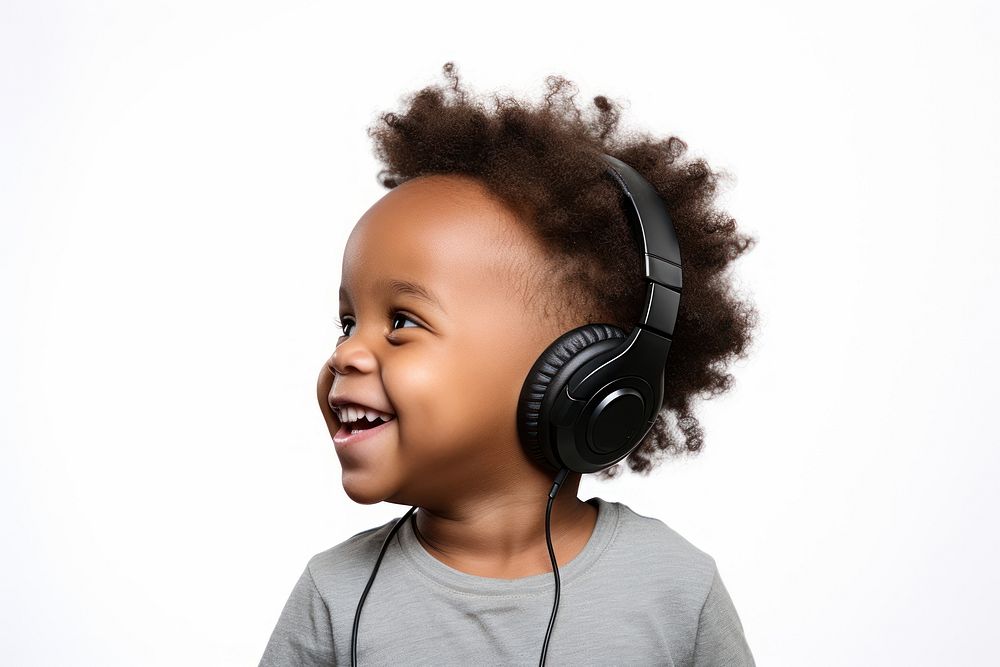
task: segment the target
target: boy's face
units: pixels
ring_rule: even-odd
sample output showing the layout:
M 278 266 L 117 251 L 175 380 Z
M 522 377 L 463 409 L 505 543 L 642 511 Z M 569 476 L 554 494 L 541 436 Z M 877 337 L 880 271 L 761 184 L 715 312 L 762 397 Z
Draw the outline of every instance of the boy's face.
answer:
M 525 475 L 550 482 L 554 474 L 529 461 L 518 440 L 515 411 L 523 380 L 538 356 L 564 328 L 527 312 L 518 288 L 531 290 L 530 273 L 546 261 L 541 250 L 508 210 L 488 197 L 476 180 L 458 175 L 434 175 L 412 179 L 389 191 L 362 216 L 347 241 L 342 264 L 340 317 L 346 331 L 319 375 L 317 399 L 332 437 L 342 425 L 328 402 L 342 396 L 396 416 L 380 431 L 359 442 L 336 445 L 345 491 L 355 501 L 366 505 L 382 501 L 440 509 L 493 492 L 506 494 L 526 486 Z M 433 305 L 411 294 L 394 292 L 388 281 L 411 281 L 429 290 L 441 303 Z

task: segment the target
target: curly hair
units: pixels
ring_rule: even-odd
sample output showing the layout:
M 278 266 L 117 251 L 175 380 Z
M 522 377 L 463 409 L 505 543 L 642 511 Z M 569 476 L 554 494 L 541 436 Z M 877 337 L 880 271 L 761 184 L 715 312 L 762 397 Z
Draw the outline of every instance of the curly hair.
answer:
M 536 105 L 494 93 L 492 109 L 463 89 L 452 61 L 442 67 L 449 86 L 428 86 L 403 98 L 407 108 L 401 113 L 385 112 L 368 128 L 375 154 L 385 168 L 378 172 L 379 183 L 390 189 L 420 175 L 445 174 L 471 176 L 484 186 L 486 193 L 512 210 L 552 261 L 521 276 L 521 297 L 532 295 L 540 315 L 557 318 L 566 331 L 584 323 L 610 323 L 628 332 L 634 327 L 645 296 L 642 254 L 632 235 L 619 188 L 608 177 L 600 152 L 610 154 L 636 169 L 662 196 L 674 224 L 682 256 L 684 285 L 666 369 L 664 401 L 651 430 L 625 461 L 633 472 L 646 475 L 667 456 L 700 452 L 705 434 L 691 406 L 696 395 L 706 399 L 730 390 L 734 377 L 725 369 L 731 360 L 745 357 L 759 316 L 753 304 L 739 297 L 728 265 L 755 244 L 757 240 L 738 231 L 733 218 L 713 205 L 720 181 L 727 173 L 714 171 L 702 158 L 682 160 L 688 145 L 674 135 L 661 140 L 643 132 L 619 130 L 620 106 L 602 95 L 592 98 L 597 114 L 587 118 L 575 103 L 576 85 L 561 76 L 547 76 L 544 102 Z M 621 462 L 595 474 L 606 480 L 619 476 Z M 677 429 L 667 428 L 672 413 Z

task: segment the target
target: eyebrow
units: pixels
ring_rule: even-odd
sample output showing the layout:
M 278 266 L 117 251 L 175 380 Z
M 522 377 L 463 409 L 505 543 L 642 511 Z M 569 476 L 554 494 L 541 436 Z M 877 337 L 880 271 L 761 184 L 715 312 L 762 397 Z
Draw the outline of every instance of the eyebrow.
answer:
M 376 290 L 388 290 L 398 294 L 409 295 L 426 303 L 435 307 L 444 312 L 444 309 L 438 296 L 432 291 L 418 283 L 409 280 L 381 278 L 375 281 L 374 286 Z M 342 285 L 339 290 L 339 295 L 341 299 L 347 298 L 347 291 Z

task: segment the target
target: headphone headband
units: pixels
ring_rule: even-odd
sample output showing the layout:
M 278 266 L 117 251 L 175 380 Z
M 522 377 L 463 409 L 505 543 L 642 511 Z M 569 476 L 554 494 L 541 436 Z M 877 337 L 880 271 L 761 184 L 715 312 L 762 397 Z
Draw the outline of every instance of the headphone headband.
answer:
M 680 252 L 675 230 L 665 204 L 651 184 L 634 169 L 622 161 L 607 154 L 602 154 L 602 158 L 610 165 L 608 172 L 622 189 L 626 203 L 626 213 L 632 224 L 633 234 L 644 256 L 644 273 L 647 283 L 647 296 L 640 324 L 663 335 L 672 336 L 678 310 L 682 278 Z

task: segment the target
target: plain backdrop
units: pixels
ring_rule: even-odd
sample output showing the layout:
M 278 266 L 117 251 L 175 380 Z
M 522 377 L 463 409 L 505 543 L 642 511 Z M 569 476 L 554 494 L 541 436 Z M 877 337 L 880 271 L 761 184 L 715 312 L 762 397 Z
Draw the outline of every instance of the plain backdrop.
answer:
M 339 463 L 316 403 L 315 378 L 340 333 L 335 325 L 343 245 L 357 218 L 384 193 L 366 127 L 410 92 L 444 81 L 441 65 L 452 60 L 469 89 L 541 99 L 546 75 L 561 74 L 578 84 L 581 107 L 601 93 L 624 103 L 623 127 L 685 139 L 690 153 L 734 177 L 718 201 L 759 244 L 736 264 L 736 280 L 762 313 L 752 356 L 732 366 L 734 390 L 697 406 L 707 436 L 703 455 L 604 484 L 585 476 L 579 495 L 623 502 L 641 514 L 659 518 L 716 559 L 759 665 L 986 664 L 995 654 L 1000 456 L 997 425 L 1000 132 L 1000 18 L 995 2 L 968 2 L 349 3 L 317 2 L 52 2 L 4 0 L 0 8 L 0 519 L 0 656 L 9 665 L 255 665 L 295 581 L 312 555 L 405 512 L 398 504 L 356 505 L 343 493 Z

